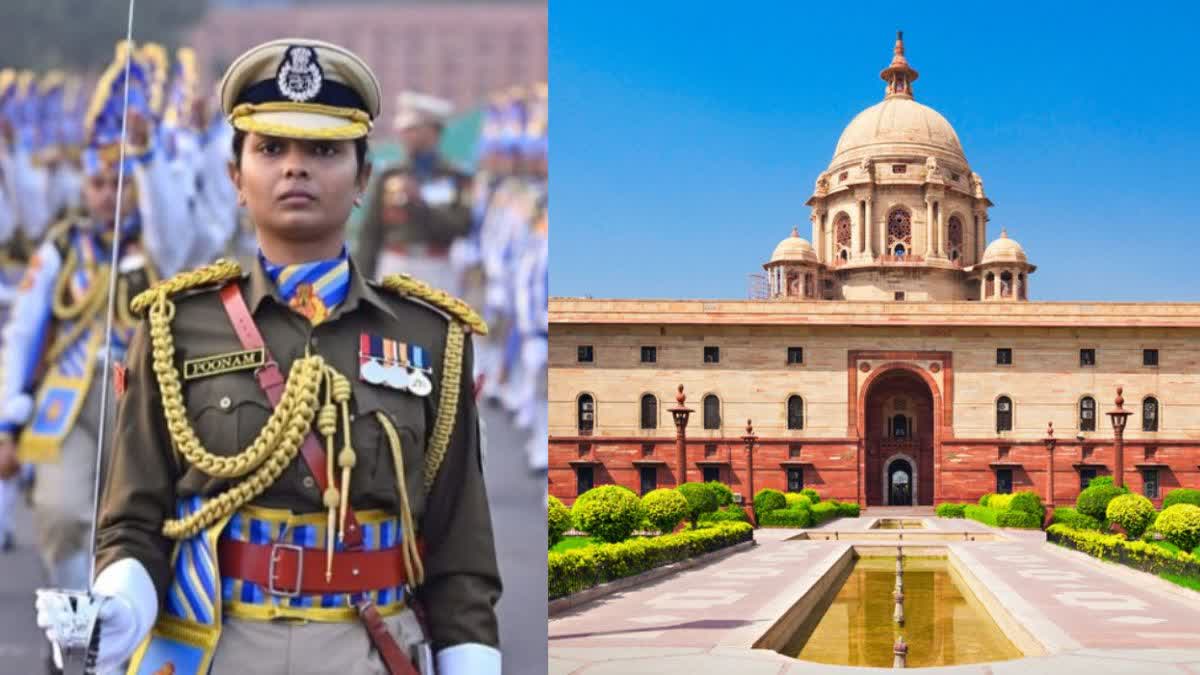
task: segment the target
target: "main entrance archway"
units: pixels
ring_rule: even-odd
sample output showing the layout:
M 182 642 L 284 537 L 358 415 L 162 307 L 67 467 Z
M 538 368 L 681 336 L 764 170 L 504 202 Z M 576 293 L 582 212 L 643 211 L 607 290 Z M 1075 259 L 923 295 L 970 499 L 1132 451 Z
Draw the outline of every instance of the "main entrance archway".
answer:
M 871 381 L 865 396 L 864 436 L 866 455 L 864 478 L 868 505 L 932 505 L 934 498 L 934 450 L 935 432 L 934 397 L 929 384 L 918 374 L 906 368 L 898 367 L 883 373 Z

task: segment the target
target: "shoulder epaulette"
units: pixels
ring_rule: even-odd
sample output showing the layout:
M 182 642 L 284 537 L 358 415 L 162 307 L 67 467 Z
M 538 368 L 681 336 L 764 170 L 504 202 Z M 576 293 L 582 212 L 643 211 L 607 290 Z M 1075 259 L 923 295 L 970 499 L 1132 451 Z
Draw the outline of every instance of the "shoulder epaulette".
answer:
M 236 261 L 222 259 L 211 264 L 187 271 L 181 272 L 170 278 L 160 281 L 147 290 L 137 295 L 130 304 L 131 312 L 141 315 L 161 294 L 169 298 L 187 290 L 224 283 L 239 278 L 242 274 L 240 266 Z
M 481 317 L 465 302 L 447 293 L 405 274 L 386 275 L 381 281 L 381 287 L 404 297 L 411 297 L 427 303 L 448 314 L 481 336 L 488 334 L 488 327 Z

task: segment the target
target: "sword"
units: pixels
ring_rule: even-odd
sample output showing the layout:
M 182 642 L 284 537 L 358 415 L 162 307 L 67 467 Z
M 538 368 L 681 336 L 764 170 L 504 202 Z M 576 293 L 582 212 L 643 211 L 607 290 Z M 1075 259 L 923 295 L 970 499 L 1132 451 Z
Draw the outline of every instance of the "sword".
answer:
M 112 362 L 112 336 L 116 291 L 118 262 L 121 240 L 121 209 L 124 186 L 130 74 L 133 55 L 132 33 L 135 0 L 129 0 L 125 41 L 128 46 L 125 56 L 123 103 L 119 153 L 118 176 L 110 261 L 108 299 L 105 326 L 105 339 L 101 397 L 101 409 L 96 452 L 96 474 L 92 495 L 92 516 L 89 540 L 89 558 L 88 589 L 37 589 L 38 604 L 49 607 L 55 619 L 52 645 L 55 664 L 67 675 L 94 675 L 100 645 L 99 610 L 104 598 L 95 596 L 91 591 L 95 581 L 96 532 L 99 506 L 100 472 L 107 421 L 107 410 Z

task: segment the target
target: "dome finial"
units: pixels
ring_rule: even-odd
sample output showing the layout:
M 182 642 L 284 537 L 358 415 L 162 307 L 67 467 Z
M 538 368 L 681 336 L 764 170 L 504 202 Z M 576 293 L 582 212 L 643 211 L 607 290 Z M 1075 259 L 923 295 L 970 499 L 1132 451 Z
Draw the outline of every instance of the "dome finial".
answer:
M 918 78 L 918 72 L 909 66 L 904 53 L 903 32 L 898 29 L 894 50 L 894 56 L 889 66 L 881 72 L 880 76 L 887 84 L 885 98 L 900 97 L 912 99 L 912 82 Z
M 793 226 L 791 233 L 791 237 L 797 238 L 799 237 L 798 226 Z
M 1001 238 L 1007 239 L 1008 237 L 1006 227 L 1002 227 L 1000 235 Z

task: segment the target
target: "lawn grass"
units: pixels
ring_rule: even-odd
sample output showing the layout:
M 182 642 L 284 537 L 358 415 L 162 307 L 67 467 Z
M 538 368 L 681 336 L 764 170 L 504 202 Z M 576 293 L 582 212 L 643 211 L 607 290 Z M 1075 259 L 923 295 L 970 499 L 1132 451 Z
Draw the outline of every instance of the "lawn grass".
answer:
M 1179 575 L 1167 572 L 1161 572 L 1158 576 L 1177 585 L 1200 592 L 1200 578 Z
M 568 550 L 594 545 L 602 542 L 587 536 L 567 536 L 550 549 L 550 552 L 564 552 Z
M 1180 549 L 1176 546 L 1168 541 L 1163 540 L 1159 541 L 1154 541 L 1148 542 L 1173 553 L 1179 553 Z

